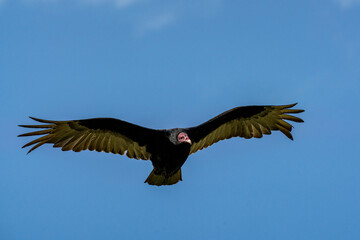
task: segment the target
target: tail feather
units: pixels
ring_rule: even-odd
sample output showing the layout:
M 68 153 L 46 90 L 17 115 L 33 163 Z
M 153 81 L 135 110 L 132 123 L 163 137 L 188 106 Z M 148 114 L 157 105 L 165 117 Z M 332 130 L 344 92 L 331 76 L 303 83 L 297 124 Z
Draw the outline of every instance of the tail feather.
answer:
M 159 174 L 155 174 L 154 170 L 153 170 L 145 181 L 145 183 L 147 183 L 151 185 L 155 185 L 159 186 L 164 185 L 171 185 L 176 183 L 180 181 L 182 181 L 181 170 L 180 168 L 176 173 L 168 177 L 165 175 Z

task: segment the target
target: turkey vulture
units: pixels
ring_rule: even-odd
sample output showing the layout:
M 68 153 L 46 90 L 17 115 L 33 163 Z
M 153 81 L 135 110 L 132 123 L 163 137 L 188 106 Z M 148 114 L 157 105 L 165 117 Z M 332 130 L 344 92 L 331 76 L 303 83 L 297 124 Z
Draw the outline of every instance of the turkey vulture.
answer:
M 27 128 L 41 128 L 46 129 L 19 135 L 21 137 L 27 136 L 44 135 L 24 145 L 23 148 L 34 145 L 28 152 L 29 153 L 45 143 L 51 143 L 55 147 L 60 147 L 64 151 L 72 150 L 78 152 L 85 150 L 119 154 L 132 158 L 146 160 L 151 160 L 154 168 L 144 183 L 152 185 L 172 185 L 182 180 L 181 173 L 181 168 L 188 156 L 221 140 L 228 139 L 233 137 L 256 138 L 271 134 L 271 130 L 279 130 L 293 141 L 291 133 L 292 127 L 286 120 L 297 122 L 303 122 L 303 120 L 290 114 L 300 113 L 305 110 L 291 109 L 295 104 L 276 106 L 253 106 L 237 107 L 223 113 L 195 127 L 160 130 L 151 129 L 113 118 L 100 118 L 66 121 L 52 121 L 29 117 L 34 120 L 46 124 L 36 125 L 18 125 Z

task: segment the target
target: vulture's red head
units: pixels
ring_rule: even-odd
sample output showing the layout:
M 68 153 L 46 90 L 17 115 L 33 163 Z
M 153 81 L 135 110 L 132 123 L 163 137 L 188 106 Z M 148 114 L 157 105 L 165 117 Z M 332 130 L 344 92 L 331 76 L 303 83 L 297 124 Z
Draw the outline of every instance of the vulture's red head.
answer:
M 179 143 L 181 143 L 185 142 L 190 144 L 192 143 L 190 139 L 187 134 L 188 133 L 182 132 L 180 132 L 177 137 Z

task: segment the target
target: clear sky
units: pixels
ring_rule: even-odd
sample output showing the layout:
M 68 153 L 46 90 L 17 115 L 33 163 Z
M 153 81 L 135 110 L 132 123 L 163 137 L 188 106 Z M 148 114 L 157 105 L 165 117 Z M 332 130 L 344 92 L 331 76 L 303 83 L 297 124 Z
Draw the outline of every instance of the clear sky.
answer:
M 190 1 L 100 0 L 0 0 L 0 7 L 0 213 L 0 239 L 8 240 L 121 239 L 282 239 L 286 240 L 323 239 L 360 239 L 360 156 L 359 152 L 360 52 L 360 0 L 241 1 L 209 0 Z M 155 187 L 143 183 L 152 168 L 150 161 L 138 161 L 118 155 L 85 151 L 80 153 L 64 152 L 46 145 L 27 155 L 21 146 L 32 139 L 15 137 L 25 131 L 16 124 L 33 124 L 28 116 L 57 120 L 68 120 L 98 117 L 113 117 L 156 129 L 195 126 L 226 110 L 240 105 L 286 104 L 298 102 L 298 107 L 307 111 L 301 114 L 306 123 L 294 123 L 293 142 L 278 132 L 260 139 L 232 139 L 218 143 L 189 157 L 183 168 L 183 181 L 173 186 Z

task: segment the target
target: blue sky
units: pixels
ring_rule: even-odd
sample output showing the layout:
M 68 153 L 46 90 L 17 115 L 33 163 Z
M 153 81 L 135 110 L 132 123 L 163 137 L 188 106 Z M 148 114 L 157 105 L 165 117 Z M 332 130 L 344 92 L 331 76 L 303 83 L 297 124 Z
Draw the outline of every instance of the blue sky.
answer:
M 197 1 L 95 0 L 0 0 L 0 153 L 0 239 L 16 240 L 33 239 L 289 239 L 360 239 L 360 165 L 359 148 L 360 52 L 360 0 L 278 1 L 247 1 L 203 0 Z M 154 187 L 143 183 L 152 168 L 150 162 L 138 161 L 118 155 L 85 151 L 80 153 L 66 152 L 45 145 L 27 156 L 21 146 L 31 139 L 16 138 L 25 131 L 16 125 L 33 123 L 27 116 L 58 120 L 67 120 L 97 117 L 114 117 L 152 128 L 187 127 L 197 125 L 226 110 L 240 105 L 287 104 L 298 101 L 298 107 L 307 110 L 300 115 L 306 123 L 294 125 L 294 142 L 277 132 L 263 138 L 247 140 L 238 138 L 220 142 L 189 157 L 183 168 L 183 181 L 171 187 Z

